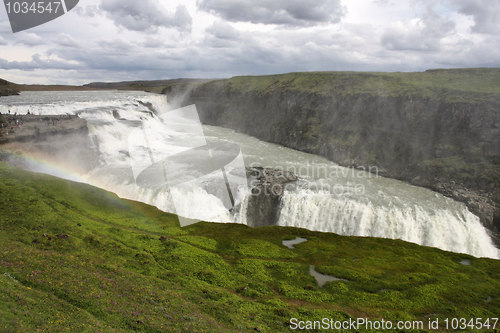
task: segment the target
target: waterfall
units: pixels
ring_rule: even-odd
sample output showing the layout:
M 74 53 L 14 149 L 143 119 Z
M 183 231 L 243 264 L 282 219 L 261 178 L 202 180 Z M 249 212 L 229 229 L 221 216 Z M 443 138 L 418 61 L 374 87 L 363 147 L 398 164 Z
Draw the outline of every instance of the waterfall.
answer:
M 395 205 L 380 206 L 365 200 L 357 200 L 346 197 L 336 197 L 325 191 L 314 192 L 310 190 L 285 191 L 282 198 L 281 211 L 278 225 L 299 227 L 324 232 L 331 232 L 343 235 L 379 237 L 397 239 L 459 253 L 467 253 L 480 257 L 499 258 L 499 251 L 493 244 L 491 239 L 477 217 L 464 206 L 456 210 L 438 209 L 431 210 L 420 206 L 418 202 L 399 207 Z
M 315 171 L 311 168 L 320 166 L 324 172 L 309 178 L 296 171 L 304 184 L 285 190 L 281 202 L 278 224 L 344 235 L 366 236 L 398 239 L 455 252 L 470 254 L 479 257 L 499 258 L 499 252 L 477 217 L 462 204 L 428 190 L 380 177 L 376 179 L 352 175 L 350 171 L 322 158 L 275 145 L 223 128 L 204 126 L 202 137 L 185 136 L 171 131 L 162 119 L 164 113 L 171 110 L 166 96 L 137 92 L 109 91 L 90 92 L 24 92 L 19 96 L 10 96 L 1 100 L 0 112 L 25 114 L 29 111 L 34 114 L 49 115 L 77 114 L 87 121 L 93 145 L 98 152 L 99 162 L 90 173 L 82 176 L 88 183 L 114 192 L 124 198 L 145 202 L 165 211 L 175 212 L 184 217 L 216 222 L 230 222 L 245 223 L 249 200 L 249 192 L 237 187 L 233 193 L 238 208 L 229 212 L 227 205 L 215 192 L 200 188 L 176 188 L 174 193 L 164 188 L 147 188 L 136 183 L 137 172 L 134 168 L 134 150 L 139 152 L 144 144 L 130 137 L 138 129 L 146 130 L 148 138 L 156 138 L 157 144 L 151 148 L 159 156 L 168 156 L 181 150 L 192 141 L 202 141 L 210 139 L 220 139 L 235 143 L 240 146 L 247 166 L 256 161 L 263 165 L 291 167 L 296 170 Z M 332 189 L 353 187 L 360 184 L 364 193 L 337 193 Z M 332 190 L 312 189 L 308 184 L 326 185 Z M 215 175 L 208 175 L 202 180 L 206 184 L 214 181 Z M 172 194 L 176 199 L 175 210 L 172 200 Z

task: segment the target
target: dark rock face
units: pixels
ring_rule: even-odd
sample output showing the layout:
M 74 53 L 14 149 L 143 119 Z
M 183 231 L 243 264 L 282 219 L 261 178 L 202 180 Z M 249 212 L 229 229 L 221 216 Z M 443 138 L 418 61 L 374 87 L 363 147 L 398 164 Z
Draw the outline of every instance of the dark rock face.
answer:
M 266 168 L 257 167 L 247 168 L 247 177 L 249 181 L 251 193 L 248 204 L 247 211 L 247 224 L 253 227 L 257 227 L 274 225 L 278 222 L 281 199 L 286 186 L 296 181 L 297 177 L 291 172 Z
M 87 122 L 77 116 L 62 115 L 58 116 L 46 116 L 5 114 L 0 116 L 0 143 L 18 142 L 43 141 L 57 135 L 83 134 L 88 135 Z
M 447 101 L 444 95 L 442 99 L 399 95 L 349 94 L 317 94 L 313 92 L 286 89 L 250 90 L 242 91 L 232 87 L 228 80 L 217 80 L 190 89 L 181 105 L 196 104 L 202 123 L 230 128 L 256 137 L 262 140 L 279 144 L 302 151 L 321 155 L 341 165 L 371 169 L 376 166 L 380 175 L 403 180 L 416 185 L 430 188 L 467 204 L 470 209 L 481 218 L 484 225 L 494 232 L 500 232 L 500 102 L 475 100 L 471 102 Z

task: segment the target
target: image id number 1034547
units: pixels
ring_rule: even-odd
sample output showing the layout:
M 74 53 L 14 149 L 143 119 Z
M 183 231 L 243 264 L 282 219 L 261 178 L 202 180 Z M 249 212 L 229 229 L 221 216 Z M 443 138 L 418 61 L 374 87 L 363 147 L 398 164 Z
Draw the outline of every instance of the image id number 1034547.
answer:
M 4 3 L 8 14 L 26 14 L 30 13 L 37 14 L 52 13 L 56 14 L 64 11 L 61 1 L 37 1 L 33 2 L 19 1 L 12 1 Z

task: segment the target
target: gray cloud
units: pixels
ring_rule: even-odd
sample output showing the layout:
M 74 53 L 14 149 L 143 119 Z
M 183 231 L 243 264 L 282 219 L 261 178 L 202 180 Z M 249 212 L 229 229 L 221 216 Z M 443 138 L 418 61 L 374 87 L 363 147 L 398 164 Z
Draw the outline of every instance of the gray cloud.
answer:
M 72 48 L 79 47 L 79 45 L 74 38 L 69 35 L 65 33 L 60 33 L 62 34 L 58 34 L 55 40 L 55 43 L 61 46 L 66 47 L 70 47 Z
M 182 30 L 191 30 L 192 19 L 185 6 L 181 5 L 177 7 L 174 14 L 164 10 L 161 4 L 158 0 L 103 0 L 99 8 L 105 12 L 108 17 L 117 25 L 133 31 L 155 31 L 160 27 L 173 27 Z
M 143 47 L 153 49 L 161 49 L 176 48 L 177 44 L 175 40 L 173 40 L 170 38 L 160 38 L 148 36 L 143 39 L 142 43 L 141 43 Z
M 229 21 L 238 22 L 246 22 L 270 24 L 279 24 L 299 26 L 305 26 L 314 25 L 320 23 L 338 23 L 345 14 L 345 9 L 341 4 L 341 0 L 319 0 L 312 2 L 301 0 L 278 0 L 274 1 L 264 0 L 199 0 L 197 4 L 199 9 L 210 12 L 223 18 Z
M 116 39 L 114 40 L 102 40 L 97 42 L 97 43 L 99 47 L 99 52 L 103 52 L 113 54 L 120 55 L 123 53 L 128 53 L 134 51 L 134 45 L 136 44 L 130 43 L 121 39 Z
M 34 46 L 38 46 L 47 44 L 47 40 L 43 38 L 37 34 L 36 33 L 23 31 L 16 34 L 10 34 L 10 40 L 14 42 L 16 44 L 20 44 L 33 47 Z
M 451 3 L 457 6 L 460 13 L 473 17 L 475 24 L 472 28 L 473 32 L 488 34 L 493 34 L 500 33 L 500 26 L 499 22 L 500 18 L 500 2 L 496 0 L 456 0 Z
M 242 35 L 239 31 L 229 24 L 223 21 L 217 21 L 211 26 L 206 29 L 205 43 L 210 47 L 221 48 L 234 47 L 238 47 L 242 43 L 241 39 Z M 242 38 L 244 39 L 249 37 L 247 36 Z
M 69 63 L 65 61 L 56 60 L 52 59 L 42 59 L 40 54 L 33 54 L 31 61 L 8 61 L 4 59 L 0 58 L 0 67 L 3 69 L 18 69 L 30 71 L 42 69 L 49 69 L 66 70 L 77 69 L 79 66 L 73 63 Z
M 94 5 L 85 6 L 81 4 L 80 4 L 74 8 L 73 11 L 79 15 L 83 17 L 89 17 L 87 18 L 93 17 L 99 14 L 99 10 L 98 6 Z
M 233 27 L 229 24 L 225 22 L 220 21 L 216 21 L 213 25 L 206 30 L 209 33 L 215 37 L 221 39 L 229 40 L 233 40 L 237 39 L 240 35 L 240 33 Z
M 381 45 L 390 50 L 409 51 L 436 51 L 440 49 L 440 40 L 453 31 L 455 27 L 454 22 L 442 17 L 430 8 L 428 8 L 422 18 L 417 19 L 404 23 L 400 22 L 387 29 L 381 38 Z

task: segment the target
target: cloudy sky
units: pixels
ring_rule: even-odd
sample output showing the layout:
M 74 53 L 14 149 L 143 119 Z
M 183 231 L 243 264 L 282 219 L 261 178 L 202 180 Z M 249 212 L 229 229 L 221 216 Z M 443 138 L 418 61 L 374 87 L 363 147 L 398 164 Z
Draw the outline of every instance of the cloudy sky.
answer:
M 306 71 L 352 70 L 361 71 L 419 71 L 432 68 L 475 67 L 500 67 L 500 1 L 492 0 L 215 0 L 81 0 L 78 6 L 60 18 L 29 30 L 13 34 L 8 21 L 5 8 L 0 7 L 0 77 L 19 83 L 49 83 L 80 84 L 96 81 L 110 81 L 188 77 L 207 78 Z

